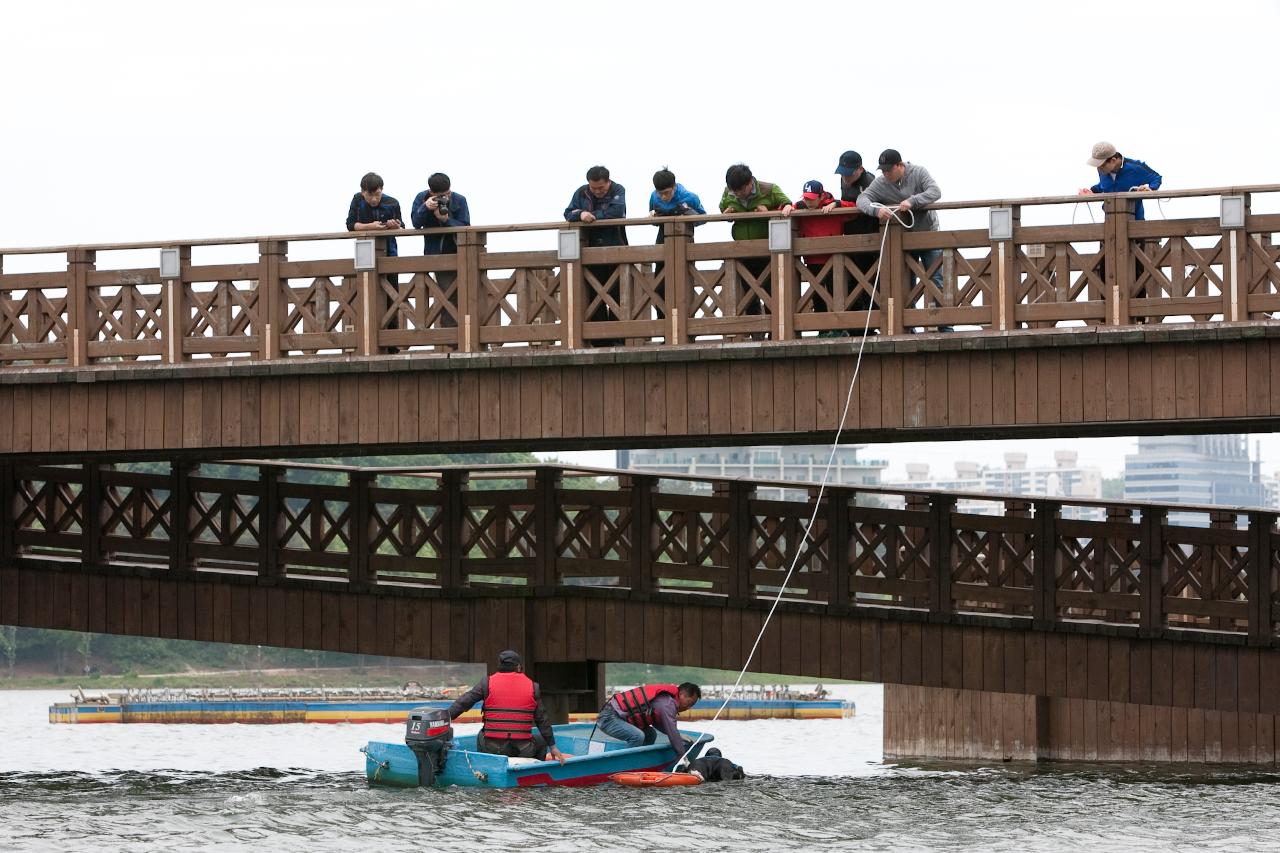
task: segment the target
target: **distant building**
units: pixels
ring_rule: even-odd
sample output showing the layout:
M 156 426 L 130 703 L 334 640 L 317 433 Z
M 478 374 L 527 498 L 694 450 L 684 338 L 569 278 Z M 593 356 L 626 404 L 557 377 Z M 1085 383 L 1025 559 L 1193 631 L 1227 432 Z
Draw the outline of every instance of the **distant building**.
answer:
M 829 459 L 831 460 L 830 484 L 849 486 L 881 486 L 881 473 L 888 466 L 885 460 L 861 460 L 857 454 L 865 445 L 841 445 L 836 448 L 833 460 L 830 445 L 798 445 L 794 446 L 770 446 L 617 451 L 617 467 L 650 471 L 661 474 L 676 474 L 716 478 L 722 477 L 820 482 Z M 778 496 L 779 490 L 760 489 L 759 495 L 766 498 Z
M 907 480 L 885 484 L 889 486 L 908 489 L 976 492 L 1033 497 L 1053 497 L 1100 500 L 1102 496 L 1102 477 L 1099 468 L 1079 465 L 1077 451 L 1059 450 L 1054 452 L 1054 466 L 1028 467 L 1026 452 L 1012 451 L 1004 453 L 1004 467 L 983 466 L 971 461 L 956 461 L 954 477 L 931 477 L 928 463 L 907 463 Z M 1004 512 L 1003 506 L 996 500 L 963 499 L 957 502 L 957 511 L 964 513 L 998 515 Z M 1102 518 L 1106 512 L 1101 508 L 1068 506 L 1063 507 L 1062 516 L 1070 518 Z
M 1260 463 L 1250 458 L 1245 434 L 1139 437 L 1137 452 L 1126 456 L 1124 477 L 1125 500 L 1252 507 L 1275 506 L 1275 498 L 1270 496 L 1261 476 Z M 1203 526 L 1209 519 L 1202 513 L 1170 513 L 1170 524 Z

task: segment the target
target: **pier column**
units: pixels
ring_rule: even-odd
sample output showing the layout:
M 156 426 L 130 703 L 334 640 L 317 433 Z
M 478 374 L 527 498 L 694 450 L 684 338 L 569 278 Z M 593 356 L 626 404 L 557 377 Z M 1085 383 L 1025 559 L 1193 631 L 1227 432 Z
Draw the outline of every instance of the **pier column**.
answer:
M 570 713 L 593 713 L 598 711 L 605 701 L 605 666 L 602 662 L 586 661 L 578 662 L 533 663 L 526 666 L 526 674 L 540 685 L 540 694 L 551 724 L 560 724 L 568 722 Z
M 1275 764 L 1280 757 L 1276 747 L 1278 715 L 1252 712 L 1209 710 L 1183 707 L 888 684 L 884 688 L 884 753 L 886 760 L 1061 761 L 1106 761 Z

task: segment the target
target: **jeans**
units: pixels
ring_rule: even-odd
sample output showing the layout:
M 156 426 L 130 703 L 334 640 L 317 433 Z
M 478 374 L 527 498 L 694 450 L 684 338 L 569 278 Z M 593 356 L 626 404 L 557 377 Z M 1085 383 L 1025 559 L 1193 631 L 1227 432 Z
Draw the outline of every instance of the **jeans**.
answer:
M 942 255 L 942 249 L 911 251 L 912 256 L 918 261 L 925 270 L 940 260 Z M 943 290 L 943 275 L 942 266 L 940 263 L 937 269 L 930 277 L 939 292 Z M 951 325 L 938 325 L 938 332 L 950 332 L 955 331 Z M 928 300 L 932 302 L 932 307 L 941 307 L 941 303 L 936 300 Z M 917 277 L 912 273 L 911 278 L 911 286 L 916 285 Z M 923 307 L 931 307 L 927 305 Z
M 629 723 L 619 715 L 610 701 L 600 712 L 597 717 L 597 727 L 606 734 L 622 742 L 628 747 L 637 747 L 653 743 L 656 737 L 656 730 L 649 728 L 643 730 Z

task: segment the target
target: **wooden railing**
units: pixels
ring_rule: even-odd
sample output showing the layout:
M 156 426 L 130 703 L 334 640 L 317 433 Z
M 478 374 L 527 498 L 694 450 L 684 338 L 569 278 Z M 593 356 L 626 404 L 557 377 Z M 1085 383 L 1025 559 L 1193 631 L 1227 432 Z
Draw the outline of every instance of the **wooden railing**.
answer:
M 0 532 L 0 566 L 28 560 L 73 562 L 100 571 L 153 572 L 176 578 L 251 576 L 269 583 L 322 582 L 360 591 L 426 590 L 448 595 L 540 594 L 601 588 L 642 600 L 660 592 L 689 600 L 734 605 L 775 596 L 793 562 L 798 566 L 783 592 L 785 598 L 841 615 L 856 607 L 945 622 L 957 614 L 980 614 L 1047 627 L 1057 623 L 1132 626 L 1146 637 L 1181 628 L 1240 635 L 1252 644 L 1273 644 L 1280 612 L 1280 536 L 1276 510 L 1148 504 L 845 487 L 827 488 L 807 542 L 802 534 L 813 509 L 814 484 L 656 476 L 643 472 L 549 466 L 422 469 L 373 469 L 242 462 L 145 473 L 97 465 L 51 466 L 0 465 L 0 497 L 11 510 Z M 960 498 L 999 504 L 997 516 L 957 512 Z M 1205 526 L 1170 524 L 1171 513 L 1200 515 Z M 756 490 L 768 485 L 799 500 L 762 499 Z
M 949 325 L 976 333 L 1028 328 L 1183 321 L 1236 322 L 1265 319 L 1280 308 L 1280 249 L 1271 238 L 1280 228 L 1280 215 L 1248 212 L 1253 194 L 1280 192 L 1280 185 L 1104 196 L 1104 221 L 1023 226 L 1021 213 L 1031 207 L 1071 205 L 1073 197 L 941 203 L 935 209 L 978 211 L 1011 207 L 1012 239 L 993 240 L 986 229 L 905 232 L 894 224 L 882 235 L 795 239 L 788 250 L 770 252 L 767 240 L 700 243 L 693 240 L 693 223 L 777 215 L 745 214 L 664 219 L 665 244 L 583 249 L 578 260 L 558 260 L 557 251 L 490 251 L 487 242 L 496 233 L 546 232 L 540 242 L 555 246 L 555 231 L 597 227 L 556 223 L 454 229 L 457 254 L 376 258 L 375 269 L 357 271 L 351 254 L 323 260 L 291 260 L 290 244 L 353 238 L 346 233 L 0 250 L 0 363 L 82 366 L 97 362 L 145 361 L 173 364 L 195 359 L 365 356 L 407 350 L 472 353 L 514 347 L 577 347 L 621 341 L 632 347 L 748 338 L 786 341 L 825 331 L 873 328 L 888 334 Z M 1223 228 L 1218 218 L 1132 220 L 1134 199 L 1188 198 L 1242 194 L 1247 214 L 1242 228 Z M 255 260 L 245 263 L 194 263 L 193 248 L 256 245 Z M 6 256 L 65 255 L 65 267 L 43 272 L 3 272 Z M 155 266 L 99 270 L 99 254 L 130 250 L 155 251 Z M 161 274 L 160 249 L 174 250 L 174 268 Z M 416 231 L 401 231 L 401 246 L 412 250 Z M 831 255 L 819 268 L 803 258 Z M 624 225 L 655 225 L 651 220 L 627 220 Z

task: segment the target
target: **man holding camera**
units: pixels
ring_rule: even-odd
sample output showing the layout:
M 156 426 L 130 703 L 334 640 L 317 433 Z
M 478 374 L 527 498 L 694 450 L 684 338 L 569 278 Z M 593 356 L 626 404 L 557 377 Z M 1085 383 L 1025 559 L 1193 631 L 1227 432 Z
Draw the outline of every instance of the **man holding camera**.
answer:
M 411 222 L 416 229 L 427 229 L 466 227 L 470 225 L 469 207 L 465 197 L 451 190 L 451 180 L 446 174 L 438 172 L 431 175 L 428 180 L 428 189 L 416 194 L 411 210 Z M 457 245 L 454 233 L 437 233 L 424 235 L 424 255 L 457 254 Z M 457 293 L 453 292 L 448 299 L 454 310 L 442 310 L 439 316 L 439 327 L 456 327 Z M 442 293 L 448 293 L 456 282 L 457 272 L 449 270 L 440 270 L 433 274 Z

